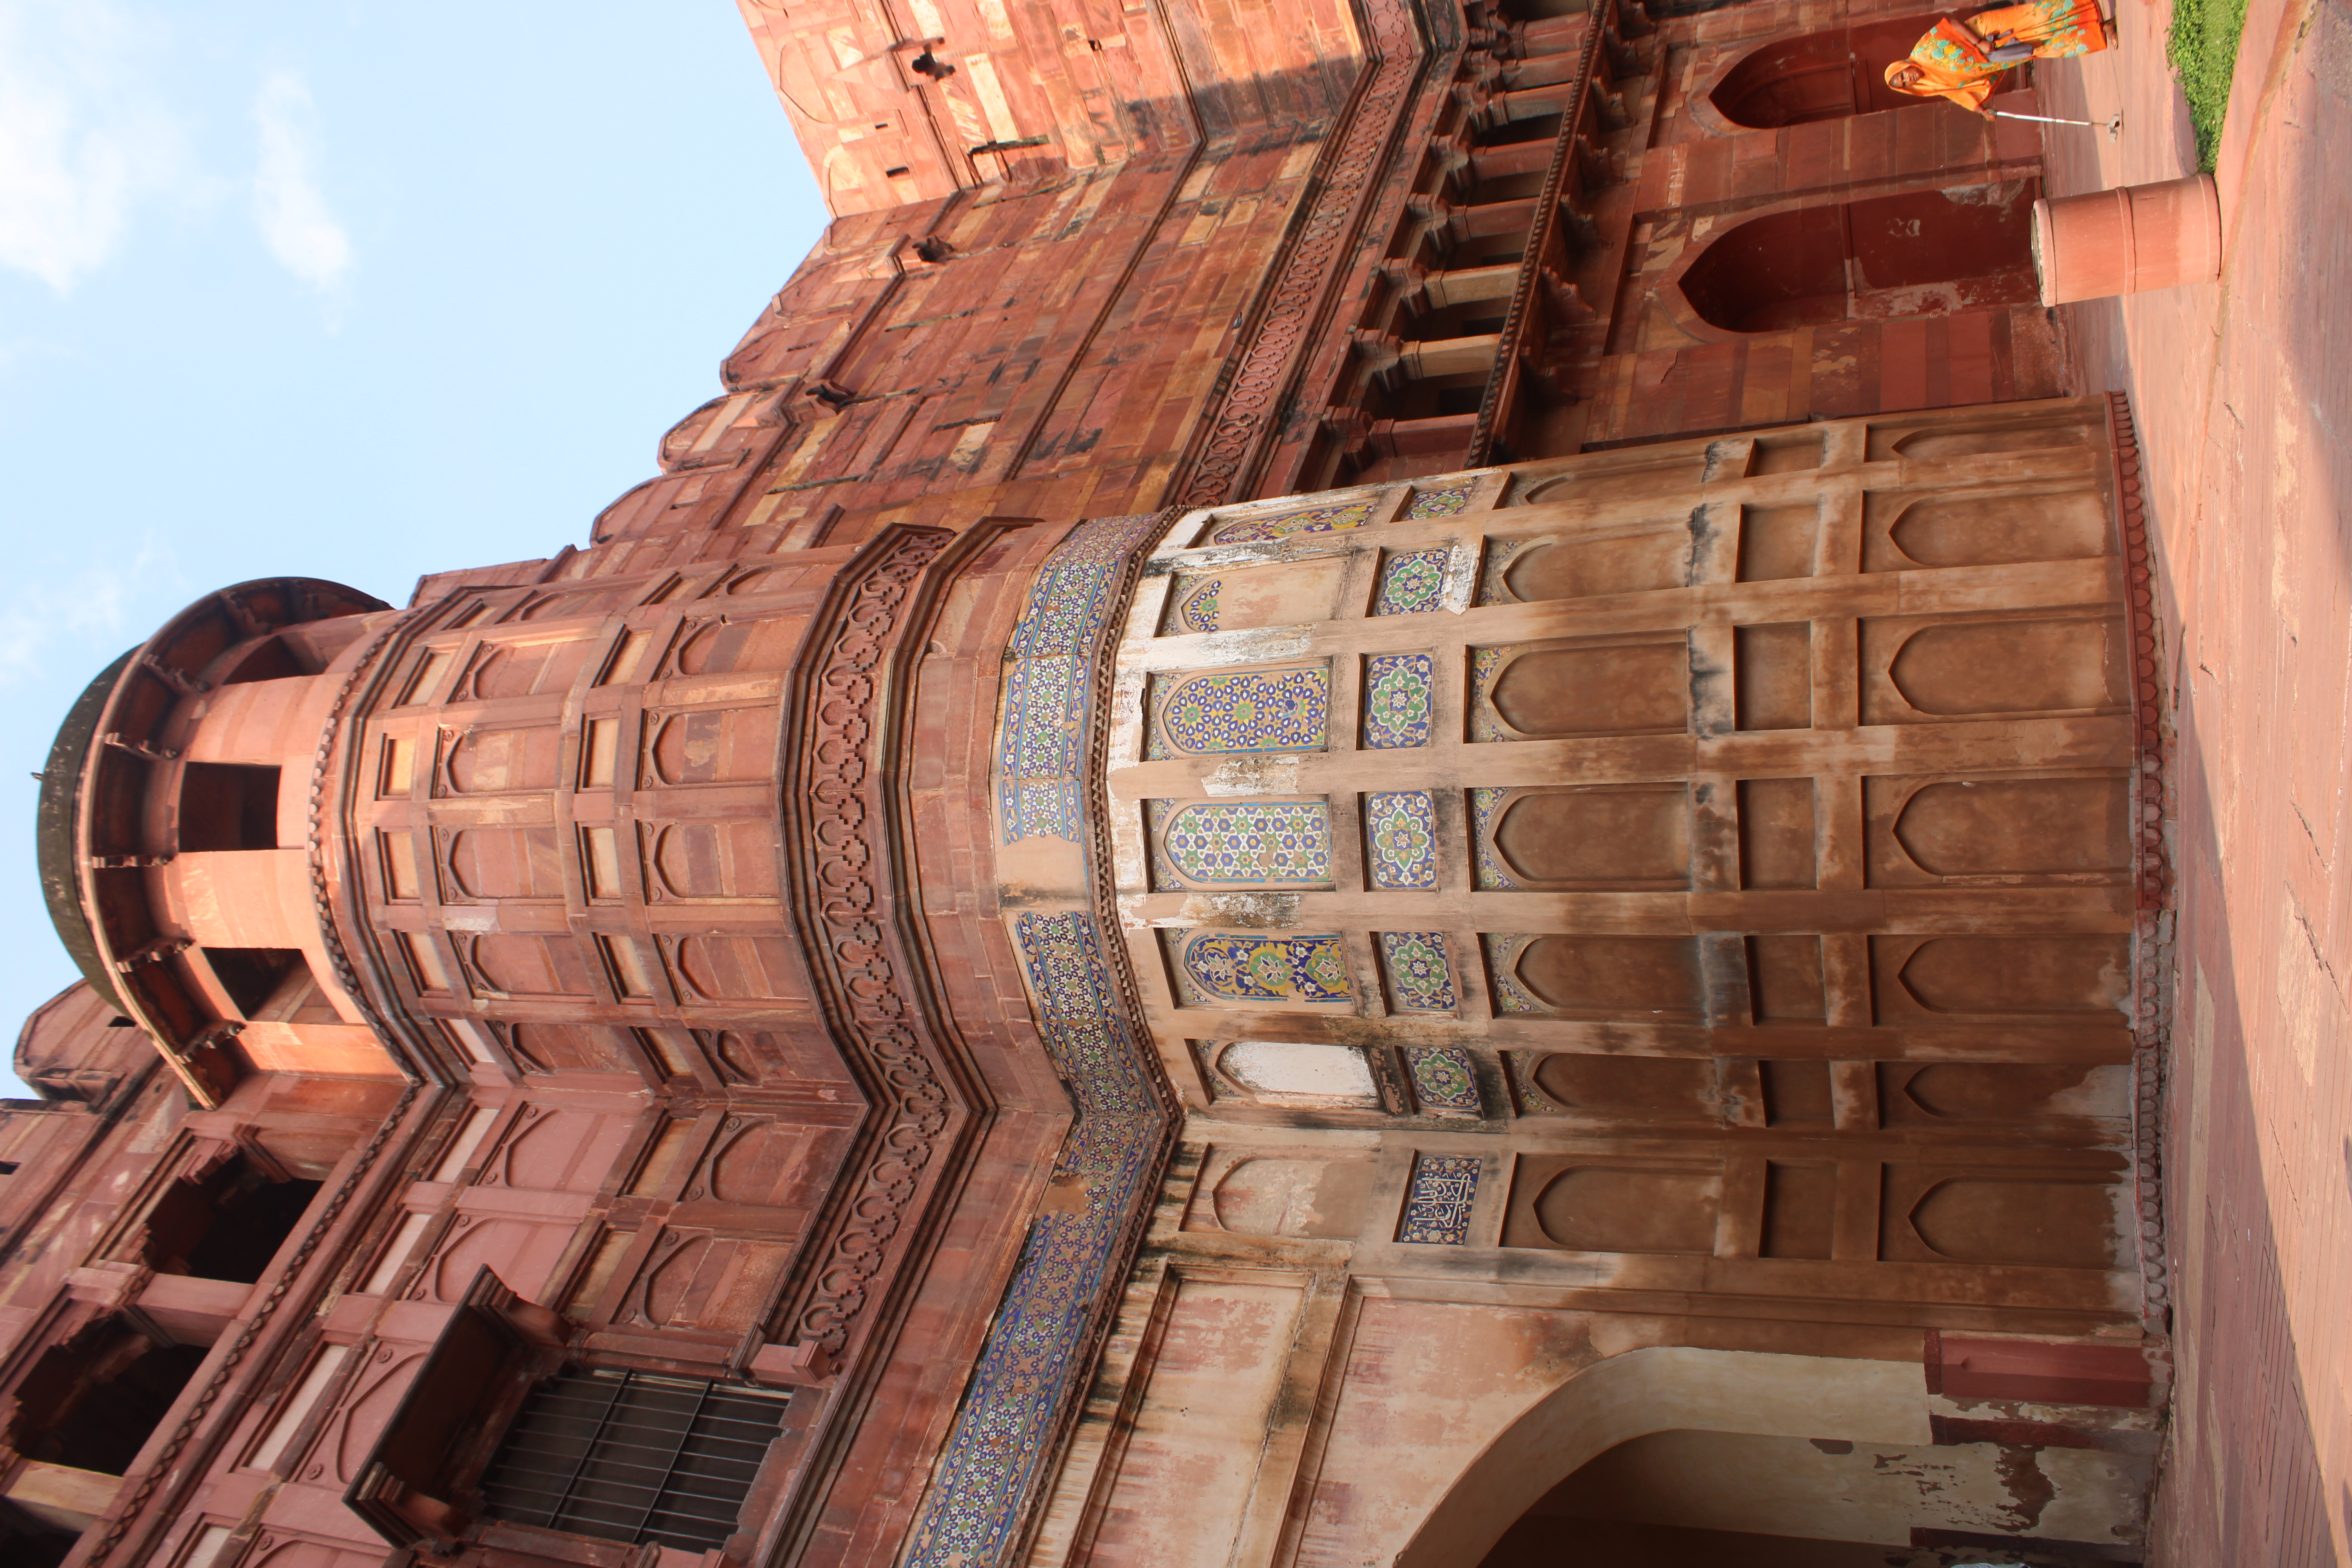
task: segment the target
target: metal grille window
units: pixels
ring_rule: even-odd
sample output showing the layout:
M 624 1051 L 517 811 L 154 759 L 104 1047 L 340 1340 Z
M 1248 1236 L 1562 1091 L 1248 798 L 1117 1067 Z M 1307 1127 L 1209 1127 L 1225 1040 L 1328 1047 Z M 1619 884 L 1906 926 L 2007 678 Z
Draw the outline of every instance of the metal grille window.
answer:
M 780 1427 L 787 1396 L 759 1390 L 630 1371 L 577 1368 L 543 1381 L 531 1391 L 481 1484 L 488 1512 L 503 1520 L 635 1544 L 650 1542 L 698 1552 L 719 1546 L 732 1533 L 759 1464 Z

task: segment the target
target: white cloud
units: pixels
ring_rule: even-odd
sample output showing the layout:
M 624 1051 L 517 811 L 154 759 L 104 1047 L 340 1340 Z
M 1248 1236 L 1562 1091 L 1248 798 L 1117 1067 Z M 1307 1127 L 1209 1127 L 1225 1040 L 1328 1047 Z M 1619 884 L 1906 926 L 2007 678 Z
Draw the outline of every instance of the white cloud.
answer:
M 189 195 L 199 185 L 181 121 L 165 107 L 149 62 L 161 32 L 98 0 L 0 0 L 0 264 L 31 274 L 62 294 L 113 257 L 141 204 Z
M 70 571 L 48 572 L 37 565 L 24 571 L 0 601 L 0 691 L 48 673 L 52 652 L 67 645 L 129 640 L 129 608 L 133 600 L 145 604 L 159 597 L 169 598 L 183 578 L 169 545 L 152 531 L 122 542 L 131 548 L 111 550 L 105 564 L 84 563 Z
M 337 294 L 352 264 L 352 251 L 349 236 L 330 208 L 316 179 L 320 141 L 310 90 L 300 75 L 281 69 L 266 77 L 252 110 L 259 132 L 259 160 L 253 188 L 256 220 L 269 253 L 298 279 L 326 294 Z

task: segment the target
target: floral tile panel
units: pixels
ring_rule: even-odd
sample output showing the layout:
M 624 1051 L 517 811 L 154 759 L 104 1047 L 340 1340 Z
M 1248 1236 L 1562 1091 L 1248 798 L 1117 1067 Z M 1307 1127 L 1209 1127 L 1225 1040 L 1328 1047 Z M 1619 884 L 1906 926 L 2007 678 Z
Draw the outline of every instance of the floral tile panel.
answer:
M 1317 1004 L 1346 1002 L 1352 994 L 1342 937 L 1338 934 L 1279 935 L 1204 931 L 1182 941 L 1177 975 L 1189 1002 L 1293 1002 Z
M 1219 630 L 1219 605 L 1223 578 L 1181 578 L 1172 591 L 1173 608 L 1171 613 L 1169 629 L 1172 633 L 1208 633 Z
M 1516 792 L 1512 788 L 1479 787 L 1470 790 L 1470 807 L 1475 888 L 1483 890 L 1511 889 L 1521 886 L 1511 875 L 1493 844 L 1493 827 L 1506 803 Z
M 1423 1111 L 1477 1114 L 1483 1109 L 1473 1062 L 1468 1053 L 1458 1047 L 1408 1047 L 1404 1052 L 1416 1100 Z
M 1440 547 L 1389 553 L 1383 563 L 1372 610 L 1374 616 L 1433 612 L 1443 607 L 1447 563 L 1451 554 L 1450 547 Z
M 1370 656 L 1365 661 L 1361 735 L 1363 746 L 1373 749 L 1399 749 L 1428 745 L 1433 723 L 1433 660 L 1428 653 Z
M 1465 506 L 1476 481 L 1465 479 L 1447 485 L 1416 488 L 1402 517 L 1407 521 L 1442 518 L 1459 514 Z
M 1458 992 L 1443 933 L 1436 932 L 1383 932 L 1378 937 L 1394 1011 L 1454 1013 L 1458 1006 Z
M 1435 814 L 1433 797 L 1425 791 L 1373 793 L 1364 796 L 1363 816 L 1367 841 L 1367 866 L 1373 887 L 1388 889 L 1428 889 L 1438 886 Z
M 1518 961 L 1528 946 L 1540 939 L 1538 935 L 1524 933 L 1487 933 L 1481 936 L 1495 1010 L 1499 1014 L 1550 1014 L 1553 1010 L 1536 997 L 1519 980 L 1517 972 Z

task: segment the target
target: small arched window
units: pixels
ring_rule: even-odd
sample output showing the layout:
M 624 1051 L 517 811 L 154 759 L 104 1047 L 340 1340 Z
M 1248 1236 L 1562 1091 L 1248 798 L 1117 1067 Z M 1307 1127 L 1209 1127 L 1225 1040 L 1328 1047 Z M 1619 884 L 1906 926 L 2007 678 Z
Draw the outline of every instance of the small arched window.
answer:
M 1762 332 L 1841 321 L 1930 315 L 2034 301 L 2039 296 L 2031 255 L 2030 219 L 2040 182 L 2026 180 L 1927 191 L 1781 210 L 1740 224 L 1716 237 L 1679 278 L 1681 290 L 1700 320 L 1730 332 Z
M 1920 37 L 1944 14 L 1939 11 L 1777 39 L 1741 58 L 1721 75 L 1701 100 L 1733 129 L 1770 129 L 1888 110 L 1923 101 L 1888 88 L 1884 79 L 1887 66 L 1906 57 Z M 2004 88 L 2016 79 L 2013 72 L 2002 80 Z

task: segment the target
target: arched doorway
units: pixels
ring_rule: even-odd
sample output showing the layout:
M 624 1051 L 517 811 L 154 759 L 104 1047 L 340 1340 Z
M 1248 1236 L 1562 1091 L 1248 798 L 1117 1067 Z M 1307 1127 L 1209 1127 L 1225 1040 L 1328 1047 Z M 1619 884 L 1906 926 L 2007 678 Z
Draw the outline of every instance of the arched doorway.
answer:
M 1884 79 L 1886 68 L 1907 54 L 1942 12 L 1884 20 L 1774 40 L 1735 60 L 1695 104 L 1702 122 L 1720 121 L 1716 130 L 1772 129 L 1915 105 L 1922 101 L 1887 88 Z M 2003 78 L 2003 91 L 2018 81 L 2018 72 Z
M 2115 1542 L 2082 1542 L 2083 1552 L 2041 1533 L 2053 1518 L 2062 1531 L 2087 1495 L 2102 1497 L 2114 1456 L 2083 1450 L 1991 1443 L 1890 1445 L 1835 1439 L 1671 1428 L 1631 1439 L 1594 1458 L 1535 1503 L 1490 1550 L 1479 1568 L 1556 1568 L 1573 1563 L 1639 1563 L 1644 1568 L 1944 1568 L 1957 1562 L 2078 1568 L 2112 1562 Z
M 1717 236 L 1675 279 L 1697 321 L 1728 332 L 1753 333 L 1856 320 L 1885 320 L 2034 302 L 2040 297 L 2031 255 L 2031 216 L 2040 181 L 2024 179 L 1786 208 L 1750 219 Z
M 1570 1564 L 1640 1563 L 1647 1568 L 1918 1568 L 1983 1560 L 2065 1566 L 2113 1560 L 2116 1525 L 2137 1523 L 2151 1458 L 2087 1447 L 1938 1440 L 1921 1367 L 1913 1362 L 1658 1347 L 1616 1355 L 1572 1376 L 1530 1407 L 1463 1468 L 1394 1560 L 1397 1568 L 1558 1568 Z

